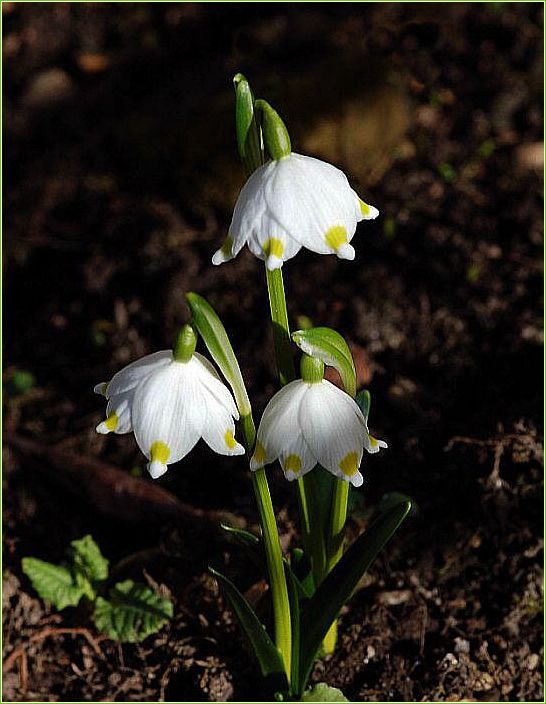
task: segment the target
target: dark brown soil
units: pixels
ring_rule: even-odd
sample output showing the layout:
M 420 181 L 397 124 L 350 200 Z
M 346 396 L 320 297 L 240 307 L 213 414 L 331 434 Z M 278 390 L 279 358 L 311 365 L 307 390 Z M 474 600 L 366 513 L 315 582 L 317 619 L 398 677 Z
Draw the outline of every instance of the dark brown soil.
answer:
M 340 687 L 353 701 L 531 701 L 543 699 L 542 276 L 543 104 L 542 3 L 368 4 L 4 4 L 4 270 L 5 274 L 4 635 L 4 701 L 42 700 L 131 701 L 212 701 L 260 699 L 259 679 L 206 566 L 221 566 L 252 598 L 263 591 L 261 577 L 217 527 L 222 517 L 256 528 L 256 513 L 245 463 L 214 456 L 201 446 L 156 484 L 141 476 L 144 463 L 132 437 L 97 436 L 93 430 L 104 409 L 90 389 L 129 360 L 170 345 L 176 328 L 189 317 L 182 294 L 193 289 L 212 301 L 229 330 L 258 413 L 275 389 L 262 265 L 247 252 L 220 269 L 210 266 L 210 256 L 222 240 L 243 175 L 237 160 L 233 131 L 231 76 L 241 69 L 286 118 L 295 148 L 343 166 L 364 198 L 381 209 L 379 220 L 358 226 L 355 263 L 303 253 L 284 267 L 293 327 L 301 316 L 338 329 L 352 340 L 361 382 L 372 390 L 372 431 L 389 441 L 389 450 L 366 461 L 364 488 L 356 493 L 351 535 L 364 528 L 368 512 L 387 491 L 402 491 L 414 498 L 414 513 L 370 572 L 342 616 L 340 644 L 334 656 L 318 663 L 313 678 Z M 26 554 L 60 562 L 70 539 L 93 533 L 120 576 L 148 579 L 171 592 L 177 615 L 170 625 L 140 645 L 120 645 L 98 636 L 84 609 L 53 613 L 37 598 L 20 567 Z M 285 546 L 298 542 L 294 491 L 273 467 L 269 473 Z M 22 394 L 14 388 L 22 370 L 33 373 L 36 382 Z

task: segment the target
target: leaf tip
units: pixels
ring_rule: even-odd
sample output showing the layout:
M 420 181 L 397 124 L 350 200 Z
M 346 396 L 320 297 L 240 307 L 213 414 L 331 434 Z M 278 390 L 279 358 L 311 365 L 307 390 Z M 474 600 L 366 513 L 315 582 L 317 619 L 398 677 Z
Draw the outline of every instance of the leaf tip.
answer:
M 244 83 L 248 83 L 247 79 L 246 78 L 242 73 L 239 72 L 234 75 L 233 80 L 234 87 L 237 88 L 239 84 Z

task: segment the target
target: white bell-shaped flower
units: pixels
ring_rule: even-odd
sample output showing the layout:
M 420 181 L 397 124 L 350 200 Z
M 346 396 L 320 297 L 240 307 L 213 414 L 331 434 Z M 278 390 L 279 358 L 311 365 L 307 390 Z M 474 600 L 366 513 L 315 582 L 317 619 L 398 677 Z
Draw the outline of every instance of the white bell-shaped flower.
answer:
M 256 446 L 251 462 L 251 469 L 255 470 L 278 459 L 287 479 L 293 480 L 302 476 L 319 464 L 336 476 L 358 487 L 364 482 L 359 469 L 364 449 L 373 454 L 388 445 L 384 442 L 371 437 L 368 430 L 366 420 L 357 404 L 348 394 L 322 378 L 321 372 L 317 380 L 308 381 L 301 379 L 290 382 L 271 399 L 264 412 L 258 429 Z
M 236 204 L 228 236 L 221 248 L 215 253 L 212 260 L 214 264 L 220 264 L 235 257 L 246 243 L 255 256 L 265 260 L 269 270 L 281 267 L 284 261 L 291 258 L 303 247 L 321 254 L 335 253 L 338 257 L 351 260 L 355 258 L 355 251 L 351 244 L 358 221 L 377 218 L 379 210 L 363 202 L 351 187 L 344 173 L 332 165 L 318 159 L 291 152 L 281 158 L 273 160 L 254 171 L 242 189 Z
M 178 461 L 191 451 L 201 437 L 213 451 L 225 455 L 244 455 L 244 448 L 234 438 L 235 427 L 234 420 L 238 420 L 239 414 L 231 393 L 220 379 L 215 369 L 207 359 L 194 351 L 195 343 L 186 360 L 179 358 L 170 350 L 159 351 L 127 366 L 114 375 L 110 382 L 97 385 L 94 391 L 107 397 L 107 418 L 95 428 L 100 433 L 127 433 L 133 431 L 139 447 L 149 460 L 148 470 L 154 479 L 167 472 L 167 466 Z

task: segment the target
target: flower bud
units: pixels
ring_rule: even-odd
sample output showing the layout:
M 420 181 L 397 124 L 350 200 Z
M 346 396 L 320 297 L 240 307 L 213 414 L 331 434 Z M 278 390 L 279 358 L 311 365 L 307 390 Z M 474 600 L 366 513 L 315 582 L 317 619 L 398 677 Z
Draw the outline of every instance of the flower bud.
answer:
M 267 101 L 260 99 L 255 101 L 254 105 L 256 112 L 261 113 L 261 124 L 264 142 L 266 148 L 272 159 L 279 160 L 291 154 L 291 144 L 289 135 L 286 126 L 278 114 Z

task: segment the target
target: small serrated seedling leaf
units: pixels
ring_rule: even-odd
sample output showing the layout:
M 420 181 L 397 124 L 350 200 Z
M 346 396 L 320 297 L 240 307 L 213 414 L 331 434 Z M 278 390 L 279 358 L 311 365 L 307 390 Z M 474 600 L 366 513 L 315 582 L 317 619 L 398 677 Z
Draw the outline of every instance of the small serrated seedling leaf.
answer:
M 91 582 L 101 582 L 108 578 L 108 572 L 109 562 L 102 554 L 99 547 L 90 534 L 82 538 L 71 542 L 73 553 L 74 564 L 81 568 L 86 574 Z
M 157 632 L 173 615 L 173 605 L 169 599 L 160 597 L 147 585 L 127 580 L 116 584 L 109 592 L 109 600 L 98 597 L 95 604 L 94 621 L 98 630 L 112 639 L 131 643 L 140 642 L 150 635 Z
M 75 581 L 73 574 L 67 567 L 53 564 L 33 557 L 27 557 L 22 559 L 22 570 L 29 578 L 34 588 L 42 599 L 53 604 L 58 610 L 77 605 L 85 592 Z
M 88 599 L 92 601 L 96 598 L 96 587 L 108 578 L 108 560 L 104 558 L 97 544 L 90 534 L 79 539 L 71 542 L 73 563 L 73 570 L 75 581 Z

